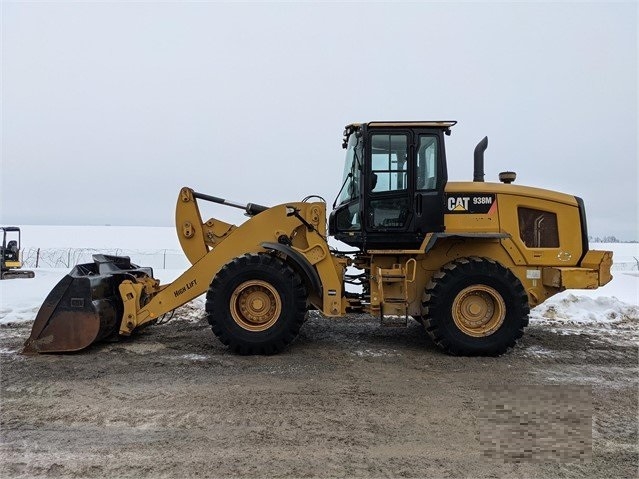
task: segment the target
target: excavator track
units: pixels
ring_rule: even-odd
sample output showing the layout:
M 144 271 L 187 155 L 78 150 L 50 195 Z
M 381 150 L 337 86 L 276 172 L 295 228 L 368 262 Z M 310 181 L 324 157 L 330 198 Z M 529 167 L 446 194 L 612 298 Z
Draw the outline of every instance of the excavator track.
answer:
M 35 272 L 28 270 L 10 270 L 2 272 L 1 280 L 16 279 L 30 279 L 35 277 Z

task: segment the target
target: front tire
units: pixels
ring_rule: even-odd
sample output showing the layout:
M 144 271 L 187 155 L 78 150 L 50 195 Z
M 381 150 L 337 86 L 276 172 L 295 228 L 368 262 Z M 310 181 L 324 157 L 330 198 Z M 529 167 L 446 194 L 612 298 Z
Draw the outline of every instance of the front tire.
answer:
M 529 307 L 527 295 L 520 281 L 512 272 L 495 261 L 485 258 L 470 257 L 457 259 L 448 264 L 435 274 L 425 290 L 423 301 L 424 315 L 424 325 L 429 335 L 439 347 L 450 354 L 459 355 L 480 355 L 493 356 L 502 354 L 515 344 L 523 334 L 523 329 L 528 325 Z
M 234 352 L 242 354 L 273 354 L 281 351 L 296 338 L 305 319 L 307 307 L 307 294 L 303 283 L 298 274 L 278 258 L 267 254 L 247 254 L 231 261 L 220 270 L 212 281 L 207 294 L 206 307 L 209 322 L 215 335 Z

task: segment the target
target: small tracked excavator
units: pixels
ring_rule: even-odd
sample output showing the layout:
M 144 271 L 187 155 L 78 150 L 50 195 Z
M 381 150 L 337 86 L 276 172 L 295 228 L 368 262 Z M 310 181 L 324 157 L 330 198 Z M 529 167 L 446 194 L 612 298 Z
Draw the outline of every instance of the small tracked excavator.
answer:
M 435 343 L 447 353 L 462 355 L 499 355 L 516 344 L 528 322 L 529 310 L 562 290 L 574 288 L 594 289 L 611 281 L 612 252 L 589 250 L 584 202 L 576 196 L 514 184 L 514 172 L 501 172 L 499 182 L 484 182 L 485 137 L 475 149 L 473 182 L 448 182 L 444 137 L 450 133 L 455 121 L 427 121 L 419 122 L 372 122 L 347 125 L 342 143 L 346 153 L 343 181 L 327 222 L 325 202 L 319 196 L 275 206 L 244 205 L 182 187 L 176 202 L 176 230 L 181 245 L 192 266 L 173 282 L 165 285 L 154 279 L 152 269 L 135 266 L 127 257 L 95 255 L 93 263 L 77 265 L 51 292 L 37 314 L 25 353 L 79 351 L 104 338 L 129 335 L 206 292 L 206 310 L 212 330 L 222 343 L 239 354 L 273 354 L 285 348 L 296 338 L 310 308 L 332 319 L 351 313 L 366 313 L 380 317 L 382 324 L 403 325 L 414 319 L 422 324 Z M 203 220 L 198 205 L 201 200 L 244 209 L 250 218 L 238 227 L 215 218 Z M 340 252 L 328 245 L 328 234 L 352 247 L 352 251 Z M 347 291 L 346 284 L 358 285 L 357 292 Z
M 0 279 L 35 278 L 35 271 L 26 270 L 22 269 L 21 250 L 21 231 L 19 227 L 13 226 L 2 226 L 0 229 L 2 236 L 2 242 L 0 245 Z

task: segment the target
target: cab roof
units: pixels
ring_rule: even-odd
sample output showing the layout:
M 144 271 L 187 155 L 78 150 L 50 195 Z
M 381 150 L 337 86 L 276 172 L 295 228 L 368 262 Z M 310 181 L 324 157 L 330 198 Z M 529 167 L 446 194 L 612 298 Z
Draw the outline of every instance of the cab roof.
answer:
M 346 129 L 354 128 L 358 128 L 365 124 L 368 127 L 415 127 L 438 128 L 447 129 L 455 125 L 458 121 L 452 120 L 436 121 L 430 120 L 428 121 L 376 121 L 365 123 L 353 123 L 346 126 Z
M 446 135 L 450 135 L 450 128 L 455 125 L 458 121 L 452 120 L 431 121 L 376 121 L 365 123 L 353 123 L 346 125 L 343 134 L 344 136 L 342 144 L 342 148 L 347 149 L 348 139 L 351 134 L 363 127 L 368 128 L 432 128 L 441 129 Z

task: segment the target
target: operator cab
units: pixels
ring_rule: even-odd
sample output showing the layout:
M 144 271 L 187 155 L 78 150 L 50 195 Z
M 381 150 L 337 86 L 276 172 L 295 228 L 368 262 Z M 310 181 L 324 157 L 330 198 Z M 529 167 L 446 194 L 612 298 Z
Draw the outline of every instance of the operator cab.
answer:
M 341 241 L 364 251 L 378 249 L 417 249 L 427 233 L 444 231 L 444 190 L 447 180 L 444 134 L 449 135 L 450 129 L 457 121 L 428 121 L 424 122 L 375 122 L 348 125 L 345 130 L 343 147 L 347 150 L 342 186 L 329 217 L 329 234 Z
M 20 237 L 20 228 L 13 226 L 4 226 L 0 228 L 2 236 L 0 247 L 0 257 L 2 269 L 3 271 L 7 269 L 5 263 L 6 261 L 10 261 L 14 262 L 19 261 Z

